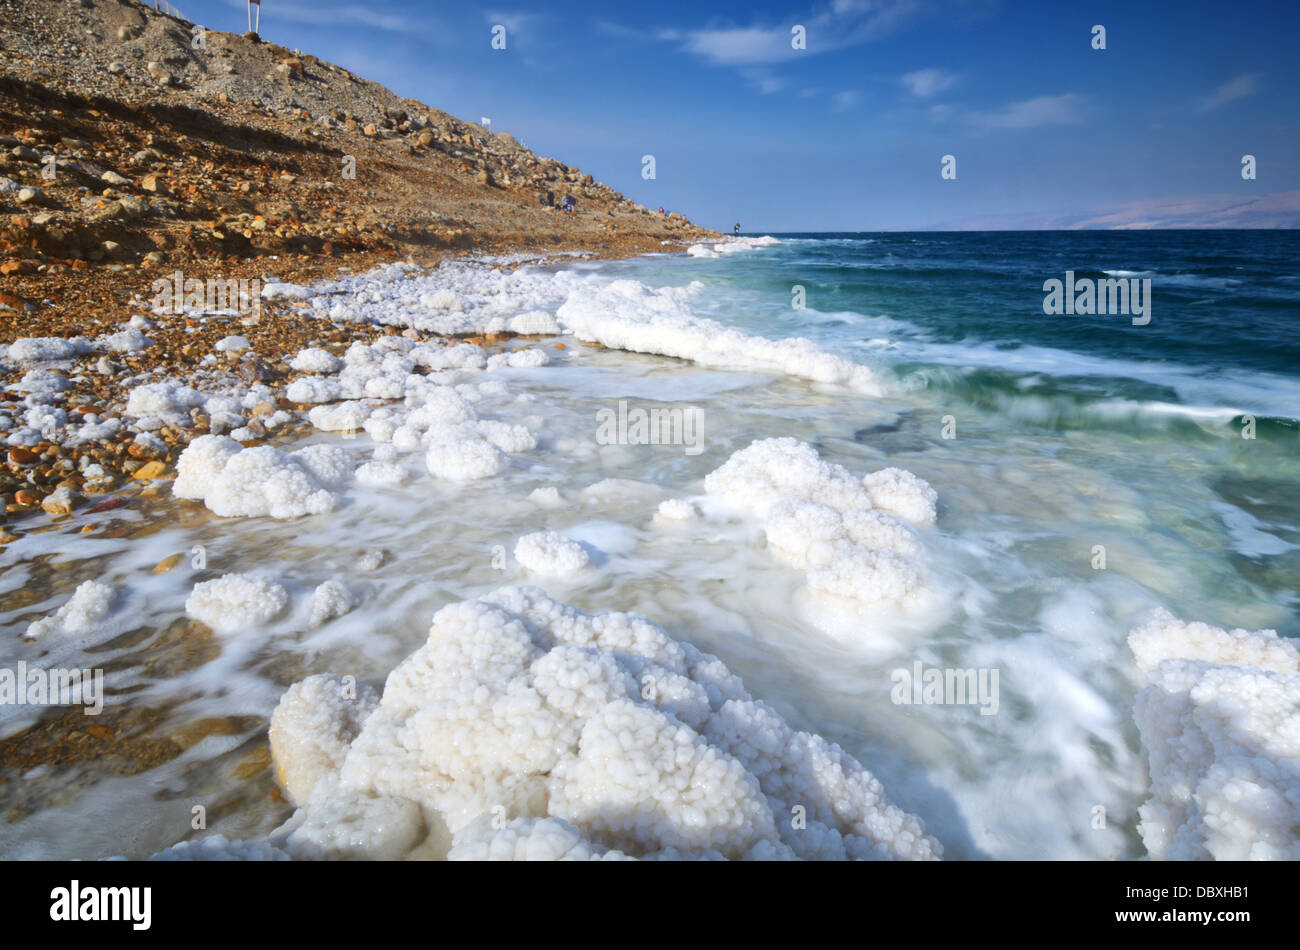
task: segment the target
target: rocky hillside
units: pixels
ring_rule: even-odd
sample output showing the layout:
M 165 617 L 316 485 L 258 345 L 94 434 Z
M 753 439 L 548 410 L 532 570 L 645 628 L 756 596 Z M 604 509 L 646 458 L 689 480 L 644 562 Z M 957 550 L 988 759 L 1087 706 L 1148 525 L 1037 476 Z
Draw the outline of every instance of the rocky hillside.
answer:
M 578 250 L 605 257 L 631 254 L 714 236 L 679 217 L 662 218 L 560 161 L 536 155 L 512 139 L 387 90 L 330 63 L 247 36 L 206 30 L 131 0 L 0 0 L 0 340 L 28 334 L 36 301 L 43 317 L 121 320 L 119 306 L 158 275 L 183 267 L 188 276 L 254 277 L 270 269 L 284 279 L 298 279 L 398 258 L 431 262 L 448 253 Z M 580 214 L 569 217 L 539 205 L 546 192 L 575 195 Z

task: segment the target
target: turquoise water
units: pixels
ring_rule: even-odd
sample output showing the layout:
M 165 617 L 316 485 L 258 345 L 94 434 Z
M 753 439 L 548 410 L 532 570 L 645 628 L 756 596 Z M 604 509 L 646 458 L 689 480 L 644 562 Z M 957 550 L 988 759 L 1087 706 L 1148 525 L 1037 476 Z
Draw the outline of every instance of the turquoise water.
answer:
M 662 258 L 614 264 L 606 270 L 658 284 L 704 281 L 693 310 L 766 336 L 807 336 L 826 348 L 875 368 L 892 394 L 907 400 L 911 409 L 895 428 L 870 432 L 870 442 L 888 452 L 957 453 L 977 439 L 984 450 L 1002 445 L 1008 462 L 1027 450 L 1031 457 L 1065 459 L 1105 472 L 1139 495 L 1149 516 L 1162 518 L 1161 530 L 1182 539 L 1213 537 L 1226 556 L 1219 584 L 1249 588 L 1247 599 L 1269 604 L 1282 631 L 1300 635 L 1300 343 L 1300 233 L 1274 231 L 1165 231 L 1157 232 L 1011 232 L 779 235 L 780 246 L 711 260 Z M 1065 279 L 1068 270 L 1078 278 L 1151 279 L 1151 322 L 1137 327 L 1127 315 L 1044 315 L 1044 281 Z M 955 423 L 956 439 L 942 438 L 944 416 Z M 792 306 L 796 285 L 804 289 L 805 310 Z

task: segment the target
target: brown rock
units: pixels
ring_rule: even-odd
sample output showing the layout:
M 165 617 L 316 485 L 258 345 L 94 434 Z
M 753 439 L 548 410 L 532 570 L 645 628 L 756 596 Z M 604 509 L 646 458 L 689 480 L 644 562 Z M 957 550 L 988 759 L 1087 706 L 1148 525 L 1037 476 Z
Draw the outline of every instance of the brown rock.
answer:
M 166 453 L 166 449 L 133 442 L 127 448 L 127 454 L 134 458 L 146 460 L 153 460 L 165 458 Z
M 43 499 L 41 506 L 46 513 L 53 515 L 67 515 L 71 514 L 78 498 L 70 492 L 57 492 Z
M 152 573 L 157 574 L 169 572 L 179 565 L 183 558 L 183 553 L 176 553 L 163 559 L 152 569 Z
M 149 481 L 163 476 L 166 471 L 165 464 L 161 461 L 155 460 L 147 463 L 134 471 L 133 476 L 136 480 L 144 481 Z

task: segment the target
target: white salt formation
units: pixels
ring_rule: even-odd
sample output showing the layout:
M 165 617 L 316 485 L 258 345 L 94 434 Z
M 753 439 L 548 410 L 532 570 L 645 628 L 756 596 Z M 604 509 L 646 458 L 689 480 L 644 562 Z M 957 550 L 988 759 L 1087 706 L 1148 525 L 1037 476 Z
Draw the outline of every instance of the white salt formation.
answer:
M 311 298 L 312 294 L 309 288 L 289 283 L 270 281 L 263 283 L 261 297 L 268 300 L 306 300 Z
M 545 486 L 533 490 L 527 497 L 532 503 L 544 508 L 559 508 L 563 503 L 563 498 L 554 486 Z
M 1139 694 L 1133 712 L 1149 757 L 1150 798 L 1139 810 L 1139 832 L 1152 858 L 1175 860 L 1300 860 L 1300 647 L 1272 631 L 1225 630 L 1202 623 L 1183 623 L 1162 610 L 1147 624 L 1134 630 L 1128 638 L 1135 660 L 1150 682 Z
M 543 531 L 529 534 L 519 538 L 513 553 L 520 565 L 530 572 L 557 577 L 567 577 L 575 575 L 588 565 L 589 554 L 580 544 L 565 536 L 553 531 Z
M 355 606 L 356 602 L 351 592 L 342 582 L 335 578 L 322 583 L 314 590 L 309 607 L 309 625 L 314 628 L 328 621 L 345 615 Z
M 236 441 L 224 436 L 208 435 L 194 439 L 178 459 L 176 479 L 171 490 L 178 497 L 202 501 L 211 511 L 222 516 L 269 516 L 275 518 L 289 518 L 332 511 L 341 497 L 332 490 L 350 479 L 353 467 L 350 454 L 339 448 L 317 445 L 287 453 L 270 446 L 244 448 Z
M 426 457 L 426 465 L 430 475 L 452 481 L 468 481 L 489 477 L 498 473 L 505 467 L 505 457 L 499 449 L 486 439 L 471 436 L 456 438 L 450 437 L 437 439 L 430 445 Z
M 52 634 L 79 634 L 88 632 L 107 617 L 112 608 L 115 595 L 114 589 L 108 585 L 92 580 L 88 580 L 79 585 L 70 599 L 53 614 L 47 617 L 31 622 L 23 635 L 24 640 L 37 640 Z
M 580 340 L 599 343 L 610 348 L 680 358 L 703 366 L 771 372 L 844 386 L 868 395 L 882 395 L 882 391 L 869 368 L 822 350 L 805 337 L 775 341 L 746 334 L 712 320 L 695 316 L 687 302 L 704 287 L 697 281 L 686 287 L 651 288 L 637 281 L 624 279 L 571 294 L 556 313 L 562 325 Z
M 480 373 L 490 364 L 481 347 L 465 343 L 447 347 L 389 335 L 370 344 L 354 342 L 341 359 L 319 349 L 305 348 L 293 360 L 295 368 L 320 374 L 295 379 L 286 389 L 286 398 L 296 403 L 316 404 L 307 415 L 314 427 L 326 431 L 364 431 L 374 440 L 400 453 L 424 453 L 427 472 L 437 478 L 453 481 L 468 481 L 495 476 L 507 466 L 509 456 L 535 449 L 538 437 L 524 426 L 493 419 L 481 419 L 471 403 L 489 395 L 505 395 L 506 389 L 497 382 L 452 385 L 462 373 Z M 377 458 L 357 471 L 358 480 L 369 486 L 399 485 L 407 478 L 407 470 L 392 457 Z M 494 366 L 544 366 L 549 360 L 541 350 L 518 350 L 493 357 Z
M 69 339 L 54 337 L 40 337 L 36 338 L 19 338 L 9 345 L 5 353 L 8 360 L 20 364 L 25 364 L 73 359 L 94 351 L 93 345 L 83 337 L 76 337 Z
M 288 603 L 288 595 L 285 589 L 275 582 L 250 574 L 230 573 L 216 579 L 196 584 L 185 604 L 186 613 L 220 633 L 227 634 L 268 623 L 282 614 Z
M 126 409 L 128 415 L 138 417 L 159 416 L 164 418 L 175 415 L 188 414 L 189 410 L 204 403 L 204 396 L 189 386 L 170 381 L 162 381 L 142 385 L 135 388 L 129 394 Z
M 922 548 L 919 536 L 908 523 L 924 527 L 935 524 L 937 495 L 928 483 L 911 473 L 891 467 L 858 479 L 841 465 L 825 462 L 811 446 L 789 437 L 754 441 L 705 478 L 706 491 L 762 522 L 770 553 L 788 565 L 807 572 L 809 591 L 861 606 L 885 602 L 903 605 L 918 603 L 926 596 L 924 573 L 916 559 Z
M 692 520 L 698 516 L 698 511 L 692 503 L 683 499 L 668 499 L 660 503 L 656 511 L 655 520 L 673 522 L 679 522 Z
M 216 343 L 214 348 L 220 352 L 235 352 L 249 348 L 250 344 L 246 337 L 239 335 L 230 335 L 220 340 Z
M 314 676 L 289 689 L 272 718 L 271 743 L 278 776 L 299 811 L 272 839 L 297 857 L 560 858 L 618 857 L 763 859 L 938 858 L 942 850 L 915 819 L 889 802 L 879 782 L 835 744 L 789 728 L 773 710 L 751 697 L 720 661 L 666 635 L 656 624 L 638 615 L 612 612 L 592 616 L 557 602 L 535 588 L 504 588 L 479 600 L 447 605 L 436 614 L 426 643 L 390 673 L 380 702 L 342 677 Z
M 600 848 L 583 839 L 580 830 L 562 819 L 517 818 L 506 823 L 504 827 L 496 828 L 487 816 L 475 820 L 458 834 L 447 858 L 453 861 L 564 861 L 631 860 L 620 851 Z
M 292 402 L 302 404 L 328 403 L 340 398 L 342 393 L 339 384 L 333 380 L 312 376 L 296 379 L 286 387 L 286 398 Z
M 290 367 L 296 371 L 314 373 L 336 373 L 344 366 L 342 360 L 323 349 L 309 347 L 300 351 L 290 362 Z
M 520 335 L 552 335 L 560 333 L 560 327 L 553 315 L 545 311 L 530 311 L 518 315 L 510 319 L 507 326 L 510 331 Z
M 125 353 L 131 353 L 146 349 L 153 345 L 153 342 L 138 329 L 130 328 L 116 333 L 106 335 L 96 338 L 95 343 L 98 348 L 112 352 Z
M 269 736 L 275 755 L 277 775 L 294 802 L 305 802 L 311 798 L 317 785 L 326 780 L 333 782 L 342 767 L 350 744 L 360 732 L 364 721 L 379 704 L 379 697 L 372 688 L 341 676 L 315 675 L 291 686 L 281 699 L 271 718 Z

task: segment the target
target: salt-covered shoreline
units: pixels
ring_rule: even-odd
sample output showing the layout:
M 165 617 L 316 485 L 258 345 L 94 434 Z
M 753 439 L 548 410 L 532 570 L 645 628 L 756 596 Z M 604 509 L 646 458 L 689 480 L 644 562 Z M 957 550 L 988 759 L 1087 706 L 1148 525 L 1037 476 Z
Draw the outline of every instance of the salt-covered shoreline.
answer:
M 220 424 L 187 442 L 168 492 L 211 537 L 240 538 L 240 552 L 219 549 L 187 580 L 174 563 L 146 584 L 89 583 L 24 629 L 35 648 L 70 657 L 130 628 L 128 618 L 152 597 L 219 644 L 212 673 L 238 674 L 264 642 L 307 643 L 334 662 L 284 693 L 284 682 L 252 684 L 247 708 L 262 715 L 280 703 L 271 739 L 275 768 L 299 813 L 282 829 L 221 827 L 209 843 L 183 843 L 168 857 L 934 857 L 942 841 L 851 755 L 751 698 L 727 668 L 675 634 L 683 615 L 671 599 L 655 610 L 609 612 L 619 586 L 667 569 L 694 571 L 679 553 L 703 544 L 781 584 L 810 630 L 823 629 L 834 649 L 859 650 L 893 623 L 917 638 L 939 620 L 934 597 L 954 556 L 939 507 L 945 488 L 890 464 L 847 466 L 823 459 L 811 442 L 785 435 L 739 443 L 697 466 L 674 462 L 653 481 L 603 476 L 602 468 L 630 449 L 594 443 L 565 386 L 546 381 L 611 378 L 609 392 L 624 392 L 651 363 L 621 350 L 684 361 L 658 365 L 676 387 L 745 385 L 766 378 L 777 391 L 850 399 L 861 413 L 884 391 L 869 369 L 804 344 L 773 343 L 698 317 L 689 308 L 694 285 L 661 288 L 585 273 L 487 263 L 446 265 L 427 275 L 396 266 L 292 292 L 304 301 L 300 319 L 386 331 L 368 341 L 302 346 L 277 384 L 231 382 L 223 392 L 203 392 L 204 379 L 155 380 L 134 387 L 120 417 L 141 446 L 197 409 Z M 444 550 L 484 561 L 462 567 L 401 535 L 402 506 L 415 505 L 406 520 L 446 506 L 483 508 L 482 517 L 448 512 Z M 284 540 L 297 524 L 317 550 L 312 561 L 280 554 L 257 538 Z M 351 531 L 368 541 L 367 524 L 392 532 L 388 550 L 336 550 Z M 498 545 L 516 584 L 546 586 L 548 594 L 483 582 Z M 481 752 L 452 761 L 438 735 L 462 728 Z M 261 445 L 249 423 L 278 414 L 281 437 Z M 29 410 L 51 425 L 59 393 L 45 391 Z M 522 737 L 534 731 L 565 738 L 543 754 Z M 10 548 L 15 558 L 34 556 L 41 542 L 33 532 Z M 368 616 L 399 620 L 395 638 L 368 629 Z M 551 484 L 563 459 L 587 485 Z M 729 796 L 702 795 L 714 771 L 727 776 Z M 64 417 L 56 436 L 104 422 Z M 1148 719 L 1142 733 L 1158 757 L 1163 734 Z M 151 554 L 119 548 L 138 576 Z M 685 771 L 664 749 L 694 749 Z M 717 609 L 703 596 L 689 606 L 701 619 Z M 1175 808 L 1157 779 L 1151 790 L 1161 809 Z M 153 682 L 141 702 L 167 697 L 166 683 Z M 638 688 L 648 668 L 666 692 Z M 440 577 L 434 586 L 418 583 L 421 569 Z M 692 622 L 691 635 L 711 637 L 707 624 Z M 829 619 L 849 614 L 850 633 Z M 352 648 L 376 652 L 359 665 Z

